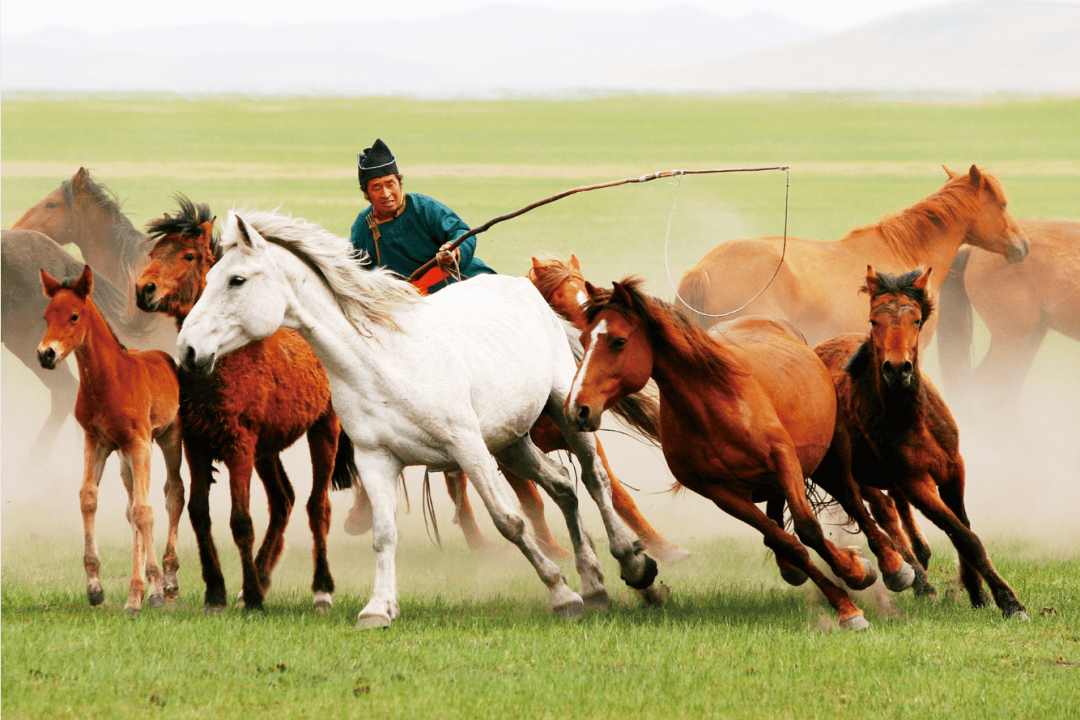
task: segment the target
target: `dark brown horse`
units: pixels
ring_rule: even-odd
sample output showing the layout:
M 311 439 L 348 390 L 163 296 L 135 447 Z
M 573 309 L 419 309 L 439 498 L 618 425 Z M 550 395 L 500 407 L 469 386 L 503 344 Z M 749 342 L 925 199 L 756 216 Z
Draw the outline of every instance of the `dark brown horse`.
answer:
M 587 284 L 586 328 L 581 336 L 586 351 L 564 407 L 569 421 L 581 430 L 597 430 L 602 412 L 628 393 L 641 389 L 652 376 L 660 391 L 660 439 L 667 464 L 680 484 L 715 502 L 719 507 L 763 533 L 765 542 L 798 577 L 785 573 L 790 583 L 811 577 L 837 612 L 842 626 L 855 629 L 869 627 L 861 610 L 813 564 L 803 543 L 813 548 L 852 589 L 866 588 L 877 576 L 855 548 L 838 548 L 826 539 L 806 497 L 804 479 L 816 469 L 831 444 L 837 402 L 827 370 L 789 323 L 761 317 L 745 317 L 726 325 L 726 331 L 708 334 L 686 319 L 678 309 L 641 293 L 639 280 L 630 279 L 605 292 Z M 791 509 L 798 540 L 754 503 L 782 499 Z
M 145 593 L 151 609 L 178 595 L 176 538 L 185 495 L 180 475 L 181 431 L 178 415 L 179 391 L 174 360 L 163 351 L 129 351 L 121 345 L 92 299 L 93 273 L 87 265 L 74 283 L 61 283 L 42 269 L 40 279 L 49 303 L 45 311 L 46 331 L 37 351 L 41 366 L 50 370 L 72 353 L 76 356 L 80 379 L 75 415 L 84 432 L 84 472 L 80 495 L 85 540 L 84 561 L 89 602 L 96 606 L 104 600 L 95 535 L 98 489 L 107 458 L 115 451 L 120 454 L 122 478 L 129 497 L 126 515 L 133 532 L 133 565 L 126 611 L 134 615 L 140 611 Z M 151 456 L 154 441 L 160 446 L 166 461 L 167 477 L 164 485 L 168 518 L 168 538 L 162 565 L 154 556 L 153 511 L 149 503 Z
M 983 544 L 971 530 L 964 503 L 965 474 L 963 460 L 959 452 L 957 426 L 940 395 L 919 368 L 919 333 L 931 315 L 930 271 L 914 270 L 898 276 L 876 272 L 868 265 L 864 289 L 870 296 L 871 334 L 847 333 L 814 348 L 831 373 L 837 396 L 837 417 L 834 448 L 840 448 L 851 479 L 859 484 L 889 491 L 919 510 L 948 535 L 956 547 L 960 561 L 960 578 L 974 608 L 988 603 L 982 584 L 984 579 L 1003 615 L 1027 618 L 1025 608 L 992 565 Z
M 811 346 L 845 332 L 862 331 L 866 323 L 865 310 L 856 293 L 866 263 L 894 273 L 916 266 L 949 267 L 961 245 L 965 242 L 1004 256 L 1010 263 L 1024 259 L 1029 243 L 1007 210 L 1004 190 L 997 178 L 972 166 L 967 174 L 951 174 L 943 188 L 909 208 L 869 226 L 853 230 L 837 242 L 788 238 L 781 266 L 782 237 L 726 241 L 709 252 L 681 281 L 677 294 L 686 307 L 716 316 L 736 310 L 767 285 L 766 291 L 738 314 L 759 314 L 787 319 L 803 332 Z M 688 310 L 698 325 L 708 328 L 718 320 Z M 933 320 L 923 333 L 923 343 L 930 342 Z M 780 270 L 770 285 L 769 280 L 780 264 Z M 930 289 L 937 291 L 940 279 Z
M 327 376 L 307 343 L 292 330 L 280 330 L 267 339 L 251 343 L 222 358 L 208 378 L 180 371 L 181 416 L 184 426 L 184 443 L 191 479 L 189 514 L 198 543 L 206 588 L 206 608 L 213 610 L 226 605 L 225 585 L 211 533 L 208 501 L 213 461 L 222 461 L 228 469 L 232 504 L 230 524 L 243 567 L 242 601 L 248 609 L 261 609 L 275 567 L 284 548 L 284 534 L 295 498 L 279 454 L 306 433 L 311 452 L 313 479 L 307 510 L 314 541 L 314 601 L 317 608 L 331 607 L 334 585 L 325 553 L 331 514 L 329 488 L 349 488 L 355 478 L 351 442 L 342 432 L 332 407 Z M 136 287 L 139 307 L 174 317 L 179 327 L 205 288 L 205 275 L 215 261 L 214 219 L 208 207 L 179 196 L 180 213 L 149 222 L 150 237 L 156 241 Z M 271 519 L 256 557 L 252 557 L 254 536 L 249 506 L 253 467 L 265 486 Z
M 1060 221 L 1020 220 L 1020 227 L 1030 241 L 1030 251 L 1023 263 L 1008 264 L 999 256 L 974 247 L 962 248 L 940 293 L 939 359 L 946 389 L 959 391 L 968 399 L 987 405 L 1013 402 L 1031 368 L 1037 353 L 1048 331 L 1053 330 L 1080 342 L 1080 222 Z M 977 366 L 972 368 L 973 307 L 990 330 L 990 347 Z

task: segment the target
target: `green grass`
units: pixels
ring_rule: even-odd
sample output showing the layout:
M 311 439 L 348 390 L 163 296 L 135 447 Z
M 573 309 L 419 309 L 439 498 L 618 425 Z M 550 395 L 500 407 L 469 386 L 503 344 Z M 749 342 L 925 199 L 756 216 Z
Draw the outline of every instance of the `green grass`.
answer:
M 1080 717 L 1080 558 L 1075 547 L 1053 549 L 1030 540 L 982 534 L 993 560 L 1029 608 L 1031 622 L 1004 621 L 995 608 L 972 610 L 950 584 L 956 559 L 943 536 L 935 537 L 931 577 L 943 592 L 937 601 L 858 595 L 874 629 L 863 634 L 836 632 L 832 614 L 809 589 L 784 587 L 758 539 L 722 538 L 731 526 L 697 499 L 664 500 L 650 515 L 657 527 L 695 553 L 690 562 L 661 570 L 674 595 L 660 611 L 639 610 L 599 541 L 615 606 L 610 614 L 561 623 L 546 611 L 544 590 L 522 558 L 506 548 L 492 556 L 467 553 L 456 534 L 444 554 L 430 548 L 415 517 L 404 518 L 398 562 L 403 615 L 388 632 L 357 633 L 352 626 L 370 590 L 373 563 L 368 541 L 332 536 L 331 561 L 338 587 L 335 609 L 321 616 L 310 609 L 310 547 L 300 518 L 293 523 L 300 540 L 287 551 L 264 613 L 201 614 L 202 584 L 186 518 L 181 529 L 181 598 L 132 621 L 122 613 L 130 557 L 114 475 L 100 514 L 106 604 L 92 610 L 84 597 L 76 470 L 43 479 L 11 470 L 23 448 L 15 433 L 41 422 L 47 403 L 31 375 L 4 351 L 4 523 L 0 611 L 2 626 L 2 708 L 5 718 L 214 717 L 495 717 L 674 718 Z M 354 154 L 381 136 L 398 154 L 408 189 L 438 196 L 474 225 L 571 187 L 675 168 L 791 164 L 790 234 L 831 239 L 911 204 L 943 185 L 942 163 L 959 170 L 975 162 L 1000 175 L 1016 216 L 1080 219 L 1080 99 L 1003 99 L 974 103 L 869 101 L 855 97 L 802 96 L 717 98 L 619 97 L 580 101 L 431 102 L 400 99 L 281 99 L 6 95 L 0 113 L 0 218 L 5 228 L 83 164 L 117 193 L 137 226 L 172 209 L 175 191 L 207 204 L 221 217 L 231 206 L 278 207 L 345 235 L 363 202 L 355 184 Z M 499 225 L 480 237 L 480 256 L 499 271 L 520 275 L 538 250 L 579 255 L 587 276 L 598 284 L 639 272 L 656 295 L 671 297 L 665 274 L 679 275 L 722 239 L 783 231 L 784 174 L 690 176 L 682 181 L 674 214 L 675 186 L 667 180 L 580 194 Z M 1019 466 L 988 451 L 969 458 L 969 496 L 982 515 L 1009 503 L 1033 513 L 1014 492 L 987 487 L 988 465 Z M 1034 370 L 1075 389 L 1076 343 L 1052 333 Z M 1011 483 L 1076 482 L 1076 462 L 1011 469 Z M 240 575 L 225 516 L 214 519 L 218 545 L 232 593 Z M 67 428 L 66 451 L 78 465 L 77 438 Z M 629 458 L 611 457 L 621 473 Z

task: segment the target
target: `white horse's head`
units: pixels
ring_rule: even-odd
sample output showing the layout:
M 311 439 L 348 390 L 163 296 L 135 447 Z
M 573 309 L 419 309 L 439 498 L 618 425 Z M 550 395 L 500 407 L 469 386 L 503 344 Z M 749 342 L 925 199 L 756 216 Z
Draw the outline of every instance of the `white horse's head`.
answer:
M 177 340 L 181 365 L 187 370 L 203 374 L 212 372 L 216 359 L 253 341 L 267 337 L 284 325 L 289 301 L 293 294 L 290 284 L 269 251 L 270 243 L 234 211 L 230 211 L 222 237 L 223 256 L 206 275 L 206 288 L 185 321 Z

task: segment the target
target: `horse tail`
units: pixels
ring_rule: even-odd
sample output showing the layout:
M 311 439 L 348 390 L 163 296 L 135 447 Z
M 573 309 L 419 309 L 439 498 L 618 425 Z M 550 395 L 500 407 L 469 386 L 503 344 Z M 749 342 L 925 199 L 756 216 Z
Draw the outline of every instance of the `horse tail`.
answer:
M 703 329 L 707 329 L 713 325 L 715 320 L 699 313 L 707 311 L 706 306 L 710 289 L 710 280 L 707 270 L 695 267 L 685 273 L 681 279 L 676 298 L 675 306 L 695 324 Z
M 625 398 L 610 408 L 613 413 L 624 420 L 639 438 L 650 444 L 659 444 L 659 393 L 654 382 L 650 379 L 647 385 L 641 390 Z M 580 330 L 568 320 L 553 312 L 562 326 L 576 362 L 579 366 L 584 356 L 584 348 L 580 341 Z
M 939 292 L 939 318 L 937 332 L 940 371 L 946 384 L 955 388 L 963 384 L 969 379 L 972 368 L 973 309 L 964 284 L 964 275 L 970 256 L 970 248 L 964 248 L 957 255 Z
M 352 442 L 343 429 L 339 434 L 334 466 L 331 478 L 331 482 L 333 490 L 343 490 L 352 487 L 354 483 L 359 481 L 359 473 L 355 461 L 355 456 Z

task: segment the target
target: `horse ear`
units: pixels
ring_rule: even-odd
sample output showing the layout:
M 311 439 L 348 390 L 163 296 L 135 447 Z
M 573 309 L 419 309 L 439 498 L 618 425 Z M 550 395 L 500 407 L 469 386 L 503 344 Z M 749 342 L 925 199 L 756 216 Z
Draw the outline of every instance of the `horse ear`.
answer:
M 256 243 L 252 236 L 247 224 L 241 216 L 237 215 L 235 216 L 237 223 L 238 231 L 242 242 L 239 244 L 246 249 L 252 250 L 256 248 Z M 258 237 L 256 233 L 254 237 Z
M 942 166 L 941 166 L 946 173 L 949 179 L 956 177 L 956 174 L 943 164 Z
M 200 227 L 202 231 L 201 235 L 204 237 L 208 237 L 212 234 L 215 220 L 216 220 L 216 216 L 208 221 L 200 224 Z
M 580 272 L 581 268 L 578 260 L 575 254 L 572 254 L 569 261 L 571 266 L 576 270 Z
M 86 183 L 89 179 L 89 171 L 84 167 L 80 167 L 78 171 L 74 174 L 72 179 L 73 183 L 73 189 L 77 192 L 82 191 Z
M 979 188 L 982 184 L 982 175 L 978 168 L 973 164 L 969 170 L 969 178 L 972 185 Z
M 83 300 L 91 294 L 93 286 L 93 273 L 90 266 L 86 265 L 79 277 L 72 286 L 73 292 Z
M 537 256 L 532 256 L 532 269 L 535 274 L 538 278 L 544 274 L 547 269 L 542 263 Z
M 41 282 L 43 287 L 45 296 L 51 299 L 62 286 L 61 283 L 54 278 L 41 267 L 40 272 Z
M 601 291 L 593 285 L 587 280 L 585 282 L 585 289 L 590 301 L 594 300 Z
M 868 263 L 867 268 L 866 283 L 864 289 L 872 297 L 878 285 L 878 275 Z
M 932 271 L 932 267 L 921 274 L 913 283 L 913 287 L 921 290 L 925 292 L 927 289 L 930 276 Z
M 619 282 L 615 281 L 613 284 L 613 288 L 611 300 L 618 304 L 627 305 L 631 305 L 631 298 L 625 287 Z
M 858 379 L 867 369 L 871 360 L 871 349 L 869 341 L 864 341 L 851 357 L 845 366 L 845 370 L 852 379 Z

